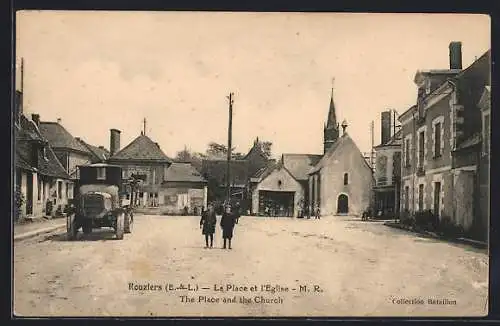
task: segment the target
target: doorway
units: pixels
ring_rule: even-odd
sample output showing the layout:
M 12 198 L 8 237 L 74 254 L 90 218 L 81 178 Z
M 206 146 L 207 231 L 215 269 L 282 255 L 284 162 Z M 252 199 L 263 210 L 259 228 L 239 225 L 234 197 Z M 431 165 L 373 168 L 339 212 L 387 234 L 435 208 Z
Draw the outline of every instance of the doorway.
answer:
M 294 192 L 270 191 L 262 191 L 262 189 L 259 193 L 259 215 L 277 217 L 294 217 Z
M 340 194 L 338 197 L 337 209 L 337 213 L 340 214 L 347 214 L 348 212 L 348 196 L 344 194 Z

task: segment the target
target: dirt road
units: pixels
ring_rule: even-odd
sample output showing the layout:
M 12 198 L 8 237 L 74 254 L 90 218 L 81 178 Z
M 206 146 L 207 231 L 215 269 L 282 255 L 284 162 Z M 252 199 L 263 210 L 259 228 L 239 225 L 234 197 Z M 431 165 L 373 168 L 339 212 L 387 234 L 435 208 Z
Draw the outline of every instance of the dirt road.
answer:
M 17 243 L 14 249 L 14 308 L 16 315 L 33 316 L 481 316 L 487 313 L 488 258 L 486 252 L 467 247 L 423 238 L 373 222 L 363 222 L 351 217 L 328 217 L 317 220 L 242 217 L 235 229 L 234 249 L 221 250 L 220 228 L 216 232 L 216 248 L 206 250 L 196 217 L 137 216 L 133 234 L 126 235 L 124 241 L 113 240 L 113 233 L 101 231 L 74 242 L 66 241 L 64 233 Z

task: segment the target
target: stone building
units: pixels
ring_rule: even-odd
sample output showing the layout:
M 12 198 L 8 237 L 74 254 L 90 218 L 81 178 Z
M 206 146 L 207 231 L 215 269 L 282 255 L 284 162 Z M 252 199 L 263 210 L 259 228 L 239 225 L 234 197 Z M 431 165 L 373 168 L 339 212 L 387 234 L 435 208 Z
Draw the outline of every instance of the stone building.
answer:
M 491 206 L 490 197 L 490 162 L 491 130 L 491 88 L 488 84 L 485 88 L 480 100 L 479 105 L 482 115 L 482 140 L 481 153 L 479 161 L 479 199 L 479 215 L 481 220 L 483 221 L 484 227 L 482 231 L 483 235 L 483 239 L 487 240 L 488 231 L 487 226 L 490 225 L 490 204 Z
M 69 175 L 59 161 L 49 143 L 41 134 L 39 128 L 39 120 L 37 115 L 31 120 L 24 116 L 21 112 L 17 112 L 17 118 L 14 126 L 15 148 L 15 153 L 14 164 L 15 168 L 14 177 L 15 175 L 16 197 L 20 196 L 24 199 L 15 217 L 30 217 L 53 216 L 64 213 L 65 209 L 69 199 L 73 198 L 73 183 L 70 179 Z
M 394 132 L 391 136 L 391 121 L 392 111 L 384 111 L 381 115 L 381 144 L 374 147 L 375 157 L 374 182 L 373 186 L 374 198 L 374 213 L 378 216 L 390 217 L 391 218 L 399 215 L 400 184 L 401 170 L 401 131 Z
M 110 157 L 106 163 L 118 165 L 122 168 L 122 178 L 125 179 L 132 177 L 140 178 L 142 181 L 138 190 L 137 205 L 145 207 L 152 207 L 157 208 L 164 204 L 164 197 L 159 196 L 163 183 L 166 179 L 167 170 L 172 163 L 171 159 L 165 155 L 158 144 L 152 140 L 147 136 L 143 132 L 124 148 L 120 150 L 120 137 L 121 131 L 114 129 L 110 129 Z
M 309 200 L 308 177 L 308 172 L 319 160 L 322 156 L 311 154 L 283 154 L 280 161 L 276 163 L 272 162 L 266 167 L 262 169 L 251 178 L 252 214 L 275 216 L 279 216 L 298 217 L 304 214 L 305 203 Z
M 177 162 L 173 162 L 168 168 L 159 195 L 164 200 L 161 204 L 161 214 L 169 214 L 178 215 L 187 213 L 197 215 L 201 213 L 202 208 L 206 209 L 207 205 L 207 182 L 199 172 L 189 163 Z
M 346 120 L 342 123 L 343 133 L 340 137 L 339 124 L 337 120 L 332 91 L 328 116 L 324 131 L 324 153 L 320 160 L 312 168 L 308 174 L 309 197 L 308 206 L 309 211 L 313 212 L 319 207 L 321 215 L 327 215 L 348 214 L 359 215 L 370 205 L 373 179 L 372 171 L 361 152 L 346 131 L 347 125 Z
M 486 226 L 484 221 L 478 217 L 479 187 L 477 176 L 481 145 L 481 111 L 478 105 L 485 88 L 490 82 L 490 65 L 491 55 L 489 50 L 467 68 L 462 70 L 461 42 L 451 42 L 449 47 L 450 69 L 418 71 L 415 77 L 415 82 L 418 88 L 417 103 L 399 117 L 402 127 L 402 137 L 403 141 L 401 210 L 411 212 L 430 210 L 441 219 L 446 216 L 466 230 L 479 234 L 484 233 Z

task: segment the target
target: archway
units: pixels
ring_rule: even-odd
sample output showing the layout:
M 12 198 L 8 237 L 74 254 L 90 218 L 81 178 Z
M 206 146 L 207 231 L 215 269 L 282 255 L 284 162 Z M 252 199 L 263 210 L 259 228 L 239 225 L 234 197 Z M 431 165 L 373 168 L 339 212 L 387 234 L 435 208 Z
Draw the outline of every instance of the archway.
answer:
M 340 214 L 347 214 L 348 212 L 348 196 L 344 194 L 340 194 L 338 197 L 337 208 L 337 213 Z

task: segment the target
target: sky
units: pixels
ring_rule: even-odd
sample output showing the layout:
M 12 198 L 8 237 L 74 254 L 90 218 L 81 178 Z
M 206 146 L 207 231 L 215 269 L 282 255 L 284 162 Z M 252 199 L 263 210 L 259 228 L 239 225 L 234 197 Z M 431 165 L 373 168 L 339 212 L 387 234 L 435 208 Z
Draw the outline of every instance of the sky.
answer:
M 370 151 L 371 143 L 370 123 L 374 121 L 374 144 L 380 143 L 380 113 L 390 108 L 402 113 L 416 102 L 416 86 L 412 80 L 419 69 L 449 69 L 449 42 L 461 40 L 464 69 L 490 48 L 490 18 L 486 15 L 444 14 L 277 13 L 176 12 L 18 11 L 16 19 L 16 60 L 24 59 L 24 110 L 26 114 L 39 113 L 42 121 L 56 121 L 59 117 L 62 124 L 71 134 L 97 146 L 102 145 L 109 149 L 109 129 L 114 128 L 121 130 L 121 148 L 140 135 L 146 118 L 146 134 L 160 145 L 165 154 L 172 157 L 186 146 L 189 150 L 204 152 L 210 141 L 227 144 L 228 112 L 228 93 L 234 92 L 233 121 L 233 144 L 238 152 L 247 152 L 256 137 L 273 142 L 273 152 L 277 156 L 283 153 L 323 153 L 323 126 L 327 116 L 332 87 L 338 122 L 347 121 L 347 131 L 363 153 Z

